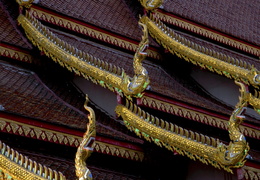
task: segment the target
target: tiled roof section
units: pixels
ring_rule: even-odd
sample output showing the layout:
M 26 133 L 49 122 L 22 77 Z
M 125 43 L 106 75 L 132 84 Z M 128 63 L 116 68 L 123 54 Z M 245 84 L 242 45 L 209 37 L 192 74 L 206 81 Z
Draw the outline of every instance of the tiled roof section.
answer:
M 188 0 L 184 1 L 180 0 L 165 0 L 163 5 L 163 9 L 167 11 L 182 17 L 209 27 L 238 38 L 259 46 L 260 44 L 260 35 L 259 31 L 260 27 L 260 4 L 259 0 L 243 1 L 229 0 L 231 1 L 221 0 L 216 2 L 207 0 L 197 1 Z
M 138 27 L 137 21 L 131 13 L 130 13 L 128 8 L 125 3 L 121 0 L 116 0 L 110 1 L 112 0 L 97 1 L 89 0 L 87 1 L 83 0 L 73 1 L 65 0 L 67 1 L 59 0 L 41 0 L 38 5 L 51 9 L 66 15 L 83 21 L 97 26 L 115 33 L 121 34 L 122 35 L 136 40 L 140 40 L 142 35 L 141 28 Z
M 1 13 L 0 20 L 0 25 L 1 23 L 0 30 L 0 41 L 5 43 L 14 45 L 20 47 L 28 49 L 31 49 L 32 47 L 30 43 L 28 41 L 22 34 L 18 29 L 16 22 L 12 18 L 6 8 L 2 1 L 1 3 L 0 1 L 0 15 Z
M 88 113 L 84 108 L 85 94 L 81 93 L 70 81 L 64 81 L 64 79 L 70 79 L 69 74 L 66 69 L 64 69 L 57 64 L 54 64 L 54 62 L 50 62 L 50 60 L 46 59 L 42 59 L 44 62 L 41 67 L 41 70 L 38 70 L 37 72 L 39 76 L 44 83 L 46 85 L 60 98 L 77 109 L 84 113 Z M 98 134 L 99 134 L 126 141 L 138 143 L 143 143 L 143 140 L 131 136 L 135 135 L 131 132 L 123 125 L 116 121 L 115 117 L 113 117 L 99 107 L 91 101 L 91 96 L 90 101 L 88 105 L 93 109 L 96 115 L 96 126 Z M 85 124 L 84 127 L 78 127 L 85 130 Z
M 83 113 L 65 102 L 57 96 L 46 86 L 42 82 L 37 75 L 32 72 L 9 65 L 2 63 L 0 65 L 0 77 L 2 77 L 0 84 L 0 101 L 5 111 L 17 114 L 24 116 L 42 120 L 52 123 L 77 128 L 81 127 L 84 128 L 88 120 L 86 114 Z
M 82 130 L 85 130 L 87 121 L 87 112 L 83 106 L 85 98 L 70 85 L 60 79 L 57 80 L 55 76 L 50 77 L 48 78 L 53 80 L 48 82 L 43 78 L 47 77 L 42 77 L 46 83 L 46 84 L 41 81 L 37 75 L 30 71 L 22 69 L 16 68 L 12 66 L 0 63 L 0 77 L 2 77 L 0 84 L 0 103 L 4 108 L 5 111 L 28 117 L 46 121 L 51 123 L 64 125 Z M 98 133 L 104 135 L 114 138 L 130 142 L 141 143 L 144 142 L 138 138 L 132 137 L 133 133 L 129 131 L 122 125 L 115 121 L 101 110 L 94 106 L 92 106 L 96 114 L 97 123 L 96 124 Z M 121 132 L 122 128 L 125 130 Z
M 46 56 L 40 56 L 40 59 L 36 59 L 36 60 L 41 62 L 40 66 L 35 67 L 33 70 L 45 85 L 52 91 L 60 98 L 67 103 L 71 105 L 84 113 L 87 113 L 83 106 L 85 101 L 85 95 L 80 94 L 73 84 L 71 84 L 70 80 L 74 75 L 72 74 L 68 71 L 57 64 L 56 64 Z
M 13 18 L 11 19 L 16 19 L 18 17 L 19 13 L 19 4 L 14 0 L 1 0 L 1 1 L 4 5 L 5 9 L 9 12 L 9 15 Z
M 227 110 L 226 107 L 212 103 L 213 99 L 207 99 L 186 88 L 173 77 L 166 73 L 164 69 L 157 65 L 155 65 L 147 61 L 144 61 L 144 67 L 148 70 L 152 92 L 158 93 L 180 101 L 200 107 L 227 114 L 230 114 L 230 111 Z M 115 65 L 122 68 L 131 76 L 133 75 L 133 66 L 132 64 L 133 60 L 133 56 L 116 50 L 93 43 L 75 36 L 71 36 L 67 34 L 62 34 L 56 31 L 55 34 L 60 38 L 77 48 L 103 60 L 107 62 Z

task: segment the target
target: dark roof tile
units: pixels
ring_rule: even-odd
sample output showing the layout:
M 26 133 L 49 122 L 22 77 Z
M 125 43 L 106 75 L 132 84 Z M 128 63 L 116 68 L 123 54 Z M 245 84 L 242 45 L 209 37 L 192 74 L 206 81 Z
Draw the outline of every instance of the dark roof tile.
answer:
M 6 8 L 2 2 L 0 2 L 0 15 L 1 13 L 0 20 L 0 25 L 1 23 L 0 30 L 0 41 L 5 43 L 14 45 L 20 47 L 30 49 L 32 48 L 32 46 L 29 42 L 23 35 L 19 30 L 15 21 L 10 15 L 8 11 L 4 8 Z
M 51 123 L 65 126 L 83 131 L 85 130 L 86 124 L 88 122 L 87 115 L 87 111 L 83 108 L 84 98 L 72 90 L 71 87 L 65 86 L 60 82 L 54 83 L 49 82 L 43 83 L 36 74 L 30 71 L 9 65 L 4 63 L 0 63 L 0 77 L 3 77 L 0 82 L 0 104 L 6 109 L 4 111 L 44 121 Z M 142 140 L 131 136 L 134 134 L 129 131 L 122 125 L 115 121 L 111 120 L 112 117 L 109 116 L 96 107 L 92 104 L 92 108 L 97 112 L 96 118 L 97 120 L 96 124 L 98 133 L 114 138 L 138 143 L 142 143 Z M 120 130 L 124 129 L 123 134 Z M 74 99 L 74 102 L 71 100 Z
M 0 102 L 4 107 L 6 111 L 22 115 L 24 116 L 38 119 L 57 124 L 66 125 L 76 128 L 80 127 L 84 127 L 87 121 L 87 115 L 79 111 L 75 108 L 66 103 L 52 92 L 49 88 L 47 88 L 37 76 L 32 72 L 17 68 L 2 63 L 0 64 L 1 72 L 1 77 L 3 77 L 0 86 L 1 91 L 0 96 Z
M 228 0 L 230 1 L 220 0 L 216 2 L 211 0 L 204 0 L 198 1 L 188 0 L 184 1 L 180 0 L 166 0 L 163 5 L 163 9 L 167 11 L 182 17 L 214 29 L 219 31 L 249 42 L 256 45 L 260 46 L 259 30 L 260 28 L 260 4 L 259 0 L 245 1 Z
M 45 0 L 41 0 L 39 5 L 56 11 L 74 18 L 81 20 L 85 22 L 90 23 L 102 28 L 122 35 L 136 40 L 140 40 L 141 34 L 142 36 L 141 28 L 138 27 L 137 19 L 134 18 L 130 13 L 128 8 L 122 0 L 117 0 L 109 1 L 111 0 L 101 1 L 87 1 L 81 0 L 77 1 Z

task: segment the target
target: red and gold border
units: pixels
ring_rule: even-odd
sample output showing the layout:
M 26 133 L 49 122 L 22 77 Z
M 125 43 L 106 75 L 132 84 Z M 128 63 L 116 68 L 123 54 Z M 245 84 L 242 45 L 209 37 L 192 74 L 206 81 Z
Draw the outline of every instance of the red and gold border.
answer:
M 0 128 L 1 132 L 5 132 L 11 134 L 15 134 L 17 135 L 35 139 L 65 145 L 74 147 L 78 147 L 82 139 L 84 132 L 81 132 L 61 127 L 57 127 L 53 125 L 21 118 L 14 118 L 9 115 L 0 114 L 1 115 L 0 120 Z M 141 147 L 139 146 L 110 139 L 98 136 L 97 135 L 95 143 L 94 151 L 99 153 L 106 154 L 129 159 L 137 161 L 142 161 L 144 156 L 143 152 Z
M 171 114 L 189 119 L 195 121 L 212 126 L 223 129 L 227 130 L 228 128 L 228 123 L 229 117 L 223 116 L 218 114 L 214 114 L 194 107 L 190 107 L 187 105 L 179 102 L 171 101 L 157 97 L 154 97 L 154 95 L 146 93 L 142 98 L 137 100 L 137 104 L 140 106 L 144 106 L 162 111 Z M 250 125 L 243 123 L 240 127 L 240 131 L 246 136 L 251 137 L 256 139 L 260 139 L 260 129 L 257 127 L 251 127 Z
M 13 47 L 2 43 L 0 43 L 0 55 L 1 57 L 5 57 L 13 59 L 24 62 L 31 63 L 32 63 L 32 59 L 33 59 L 29 52 L 27 52 L 18 48 Z
M 43 21 L 62 27 L 87 36 L 93 38 L 97 39 L 104 42 L 111 44 L 115 46 L 129 50 L 133 52 L 136 52 L 139 42 L 135 41 L 119 35 L 114 34 L 102 29 L 86 23 L 67 17 L 63 16 L 60 14 L 53 12 L 49 10 L 38 7 L 39 6 L 32 5 L 30 11 L 33 15 L 36 18 Z M 147 51 L 147 56 L 156 59 L 160 59 L 160 54 L 157 52 L 155 48 L 149 47 Z
M 160 20 L 164 22 L 175 26 L 189 31 L 205 37 L 224 44 L 229 46 L 243 51 L 259 57 L 260 56 L 260 52 L 259 47 L 256 46 L 234 38 L 220 32 L 218 32 L 212 29 L 207 28 L 190 21 L 184 19 L 169 13 L 160 10 L 156 12 L 156 17 L 160 19 Z

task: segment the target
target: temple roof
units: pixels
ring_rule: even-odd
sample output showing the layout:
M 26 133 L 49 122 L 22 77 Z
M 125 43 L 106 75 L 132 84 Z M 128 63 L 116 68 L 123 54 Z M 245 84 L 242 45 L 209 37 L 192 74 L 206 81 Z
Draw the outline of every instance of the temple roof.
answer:
M 182 60 L 170 55 L 163 57 L 165 58 L 163 63 L 154 63 L 146 59 L 143 63 L 149 74 L 150 82 L 151 89 L 146 91 L 158 94 L 195 106 L 205 109 L 223 114 L 228 115 L 232 112 L 232 107 L 224 103 L 217 100 L 211 95 L 201 88 L 199 84 L 195 82 L 193 78 L 189 76 L 189 72 L 194 67 L 189 65 L 188 63 L 178 63 Z M 74 47 L 82 51 L 90 54 L 104 61 L 112 64 L 116 66 L 124 69 L 126 73 L 132 76 L 133 74 L 133 70 L 132 66 L 133 58 L 131 54 L 118 50 L 84 39 L 80 37 L 52 29 L 51 29 L 55 34 L 59 38 L 70 44 Z M 213 44 L 185 34 L 181 34 L 192 41 L 196 41 L 197 43 L 221 53 L 227 53 L 235 58 L 242 60 L 246 59 L 248 63 L 249 61 L 258 68 L 259 64 L 255 59 L 238 53 L 234 53 L 230 52 L 226 49 L 220 46 L 214 46 Z M 249 121 L 257 122 L 254 119 L 249 117 Z M 187 69 L 184 71 L 180 71 L 180 69 Z
M 129 9 L 128 5 L 124 1 L 120 0 L 100 2 L 96 1 L 92 1 L 86 2 L 82 0 L 80 1 L 64 1 L 58 0 L 60 1 L 50 0 L 40 0 L 38 5 L 54 10 L 60 13 L 80 20 L 108 30 L 113 32 L 119 34 L 129 37 L 136 40 L 140 40 L 141 34 L 142 34 L 141 30 L 136 22 L 138 21 L 135 16 Z
M 41 81 L 38 75 L 33 72 L 32 71 L 17 67 L 2 62 L 0 63 L 1 71 L 1 77 L 3 77 L 0 88 L 1 91 L 0 100 L 3 112 L 12 113 L 26 117 L 74 129 L 78 129 L 84 133 L 86 125 L 88 123 L 87 114 L 83 107 L 84 101 L 84 97 L 71 86 L 68 82 L 56 81 L 46 81 L 46 84 Z M 97 129 L 98 133 L 114 138 L 131 141 L 137 143 L 141 143 L 143 142 L 133 137 L 126 132 L 124 133 L 121 132 L 124 127 L 112 119 L 96 106 L 94 106 L 95 111 L 97 111 Z M 46 80 L 44 76 L 41 79 Z
M 10 147 L 16 151 L 18 151 L 22 155 L 37 163 L 47 167 L 58 172 L 62 173 L 68 180 L 72 180 L 77 179 L 75 172 L 75 164 L 74 160 L 75 152 L 75 148 L 55 144 L 51 144 L 47 142 L 42 142 L 38 140 L 33 140 L 34 146 L 29 145 L 33 142 L 30 140 L 22 137 L 16 136 L 5 136 L 0 142 L 1 143 L 6 143 Z M 124 172 L 120 172 L 113 170 L 113 166 L 120 166 L 120 163 L 124 163 L 131 160 L 120 159 L 122 158 L 117 158 L 113 159 L 115 163 L 109 167 L 105 165 L 106 163 L 101 164 L 96 160 L 101 155 L 97 153 L 93 153 L 94 158 L 92 157 L 88 163 L 90 163 L 89 167 L 95 179 L 99 179 L 108 180 L 112 179 L 123 180 L 127 179 L 130 180 L 135 180 L 139 179 L 138 174 L 132 175 L 130 170 Z M 137 165 L 136 169 L 132 167 L 132 171 L 135 172 L 138 166 L 142 162 L 131 162 L 135 165 Z M 23 141 L 23 145 L 19 145 L 18 141 Z M 48 148 L 44 148 L 44 146 L 48 146 Z M 125 166 L 129 166 L 127 163 Z
M 0 24 L 0 52 L 2 56 L 0 60 L 0 112 L 4 114 L 11 114 L 34 120 L 43 124 L 54 125 L 57 131 L 58 127 L 77 131 L 77 136 L 81 135 L 85 130 L 88 119 L 88 113 L 83 106 L 85 99 L 84 95 L 72 81 L 82 73 L 68 71 L 72 67 L 61 67 L 52 61 L 52 57 L 47 54 L 42 47 L 38 49 L 26 37 L 24 29 L 18 25 L 17 20 L 19 13 L 24 13 L 26 9 L 19 9 L 18 5 L 11 6 L 16 1 L 2 0 L 0 4 Z M 67 43 L 73 48 L 89 54 L 115 66 L 124 69 L 125 73 L 131 77 L 135 75 L 133 64 L 135 49 L 143 34 L 142 29 L 138 24 L 139 15 L 148 14 L 137 0 L 89 1 L 37 0 L 31 7 L 31 15 L 45 26 L 58 38 Z M 214 138 L 220 138 L 220 141 L 226 141 L 228 135 L 222 133 L 226 128 L 234 107 L 213 96 L 192 77 L 191 72 L 196 71 L 204 72 L 205 70 L 185 61 L 179 56 L 172 54 L 150 37 L 149 50 L 151 54 L 142 62 L 143 67 L 147 70 L 150 82 L 142 97 L 134 98 L 132 102 L 141 105 L 147 112 L 159 115 L 163 118 L 176 118 L 178 123 L 197 133 L 209 133 Z M 191 43 L 198 45 L 201 51 L 213 51 L 223 57 L 222 62 L 226 57 L 243 64 L 249 64 L 247 71 L 252 67 L 260 70 L 260 64 L 257 55 L 259 51 L 259 31 L 260 3 L 255 0 L 249 3 L 220 0 L 217 4 L 210 1 L 195 2 L 191 1 L 166 0 L 157 12 L 179 18 L 184 22 L 199 27 L 208 32 L 218 33 L 224 38 L 231 39 L 243 44 L 246 48 L 250 46 L 257 50 L 252 53 L 242 48 L 233 46 L 230 42 L 223 43 L 196 32 L 192 28 L 187 30 L 165 21 L 177 36 L 183 37 Z M 112 144 L 112 152 L 107 153 L 120 157 L 122 152 L 116 151 L 114 146 L 129 148 L 141 154 L 143 153 L 138 146 L 145 146 L 145 140 L 136 136 L 134 132 L 130 132 L 116 116 L 108 113 L 94 102 L 90 101 L 89 105 L 96 113 L 98 140 L 105 144 Z M 73 161 L 55 158 L 47 155 L 36 154 L 28 152 L 29 156 L 38 161 L 65 172 L 73 166 Z M 257 142 L 259 138 L 259 118 L 247 114 L 247 118 L 241 126 L 244 135 L 248 136 L 250 142 Z M 97 169 L 93 166 L 93 174 L 100 179 L 109 174 L 110 179 L 136 179 L 137 177 L 113 172 L 103 169 Z M 176 105 L 178 113 L 167 112 L 159 102 Z M 251 155 L 259 162 L 258 149 L 254 143 Z M 158 104 L 146 106 L 144 102 L 148 98 L 156 99 Z M 16 61 L 21 59 L 19 55 L 30 56 L 30 60 L 26 63 Z M 115 91 L 115 97 L 118 104 L 121 100 L 120 91 Z M 5 122 L 3 134 L 7 132 L 10 124 Z M 188 124 L 191 120 L 193 115 L 197 122 Z M 100 152 L 105 153 L 106 149 L 104 147 Z M 10 130 L 10 134 L 19 134 Z M 125 142 L 124 146 L 118 142 Z M 166 119 L 169 123 L 172 119 Z
M 191 105 L 214 112 L 220 113 L 224 115 L 229 115 L 232 111 L 232 107 L 224 103 L 217 100 L 203 89 L 188 75 L 190 70 L 195 67 L 186 63 L 179 63 L 180 59 L 172 55 L 164 56 L 163 62 L 148 59 L 143 62 L 145 68 L 149 71 L 150 84 L 151 88 L 146 92 L 150 92 Z M 62 2 L 42 0 L 36 4 L 43 8 L 47 8 L 59 13 L 65 17 L 71 17 L 91 24 L 114 33 L 114 36 L 121 35 L 135 40 L 139 40 L 142 34 L 141 30 L 138 26 L 138 13 L 142 13 L 140 3 L 115 1 L 117 2 L 110 4 L 95 2 L 96 1 L 86 4 L 81 1 L 73 2 Z M 92 39 L 87 39 L 74 32 L 68 32 L 62 28 L 56 28 L 50 25 L 50 30 L 54 32 L 57 37 L 67 42 L 74 47 L 112 64 L 122 68 L 130 75 L 133 75 L 132 60 L 133 62 L 133 53 L 123 52 L 122 49 L 118 49 L 111 45 L 108 46 Z M 7 18 L 2 18 L 3 22 L 6 26 L 7 31 L 2 28 L 3 34 L 9 32 L 10 34 L 3 37 L 3 42 L 24 48 L 30 48 L 30 44 L 24 37 L 20 28 L 16 26 L 15 21 L 16 14 L 14 8 L 10 8 L 10 3 L 6 2 L 2 6 Z M 177 31 L 176 33 L 181 35 L 189 40 L 209 49 L 212 49 L 216 51 L 247 62 L 259 68 L 259 64 L 256 59 L 242 54 L 204 40 L 183 32 Z M 65 121 L 60 120 L 54 123 L 63 123 L 63 125 L 69 124 L 73 126 L 73 122 L 66 123 Z M 171 7 L 173 2 L 166 2 L 167 8 Z M 185 68 L 186 73 L 174 72 Z M 62 93 L 58 90 L 54 93 L 61 97 Z M 111 8 L 120 13 L 110 12 Z M 100 8 L 104 9 L 105 13 L 101 13 Z M 75 120 L 75 123 L 82 123 L 82 121 Z M 13 14 L 8 16 L 8 10 Z M 84 128 L 83 123 L 79 127 Z M 252 121 L 257 122 L 253 117 Z M 157 50 L 161 53 L 163 51 Z M 122 23 L 126 23 L 124 26 Z M 18 38 L 19 42 L 16 42 Z M 134 31 L 129 30 L 134 29 Z
M 7 5 L 2 2 L 0 2 L 0 15 L 1 13 L 0 22 L 1 23 L 0 30 L 1 34 L 0 35 L 0 42 L 3 43 L 12 44 L 12 45 L 28 49 L 31 49 L 32 47 L 32 46 L 22 33 L 17 26 L 16 20 L 14 18 L 10 11 L 7 10 Z
M 185 86 L 180 83 L 180 77 L 177 77 L 164 70 L 164 67 L 160 65 L 154 64 L 148 61 L 143 61 L 144 65 L 149 73 L 149 77 L 151 82 L 151 88 L 149 91 L 173 98 L 193 105 L 198 106 L 215 111 L 218 111 L 227 114 L 231 112 L 226 107 L 216 102 L 216 104 L 211 102 L 215 99 L 204 93 L 204 97 L 197 94 L 199 92 L 195 92 L 186 87 L 192 87 L 194 91 L 196 85 L 194 83 L 187 81 L 184 83 L 193 83 Z M 123 68 L 127 74 L 133 75 L 133 69 L 132 67 L 133 59 L 132 55 L 124 52 L 95 43 L 81 38 L 53 30 L 58 37 L 72 45 L 78 49 L 88 53 L 107 62 L 117 66 Z M 175 59 L 170 60 L 168 61 L 179 61 Z
M 186 1 L 176 0 L 165 0 L 162 9 L 166 11 L 195 22 L 224 33 L 256 45 L 260 46 L 259 33 L 260 23 L 259 25 L 260 17 L 260 4 L 258 0 L 254 0 L 249 2 L 232 0 L 230 1 L 222 0 L 217 2 L 205 0 L 199 2 L 190 0 Z
M 42 82 L 35 73 L 8 65 L 1 63 L 1 73 L 3 78 L 1 82 L 1 103 L 5 110 L 5 111 L 14 113 L 29 117 L 38 119 L 57 124 L 64 125 L 69 125 L 72 127 L 76 128 L 80 127 L 83 128 L 87 122 L 87 118 L 86 114 L 80 111 L 74 107 L 65 102 L 55 94 L 45 85 Z

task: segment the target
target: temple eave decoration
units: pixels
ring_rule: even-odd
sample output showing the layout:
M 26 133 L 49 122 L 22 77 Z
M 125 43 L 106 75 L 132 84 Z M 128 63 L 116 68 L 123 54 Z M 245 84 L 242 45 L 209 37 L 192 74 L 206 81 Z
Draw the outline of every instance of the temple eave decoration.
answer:
M 86 97 L 86 101 L 84 105 L 85 109 L 89 112 L 88 120 L 89 120 L 87 127 L 87 129 L 83 136 L 83 138 L 77 150 L 75 161 L 76 174 L 79 179 L 79 180 L 88 179 L 86 180 L 91 180 L 94 178 L 93 177 L 89 169 L 86 164 L 86 161 L 93 151 L 94 150 L 94 146 L 96 134 L 96 124 L 95 126 L 96 120 L 95 113 L 93 109 L 87 105 L 88 101 L 89 101 L 88 97 Z
M 148 107 L 157 110 L 163 111 L 169 114 L 175 115 L 196 121 L 213 126 L 217 127 L 218 128 L 228 130 L 228 123 L 229 117 L 219 117 L 216 115 L 212 114 L 207 114 L 207 112 L 202 112 L 196 111 L 192 109 L 194 107 L 184 107 L 180 105 L 174 104 L 174 102 L 166 102 L 162 99 L 157 99 L 150 94 L 146 93 L 143 97 L 137 100 L 137 105 L 141 107 Z M 245 135 L 248 137 L 259 139 L 260 138 L 260 134 L 257 128 L 253 128 L 246 125 L 242 124 L 240 124 L 240 131 Z M 255 98 L 255 101 L 252 101 L 253 96 L 251 96 L 251 94 L 247 92 L 247 96 L 249 104 L 254 102 L 258 102 L 259 99 Z M 254 105 L 253 105 L 253 107 L 258 107 Z
M 147 33 L 143 38 L 136 53 L 133 63 L 134 68 L 136 75 L 132 78 L 125 74 L 124 70 L 107 63 L 81 51 L 71 46 L 53 35 L 47 28 L 42 25 L 31 15 L 27 13 L 28 18 L 22 15 L 18 16 L 18 21 L 24 29 L 28 38 L 29 38 L 34 45 L 35 45 L 48 56 L 52 58 L 56 62 L 79 75 L 83 76 L 84 78 L 92 80 L 93 82 L 109 89 L 109 90 L 116 91 L 121 94 L 122 93 L 128 96 L 132 96 L 141 97 L 141 93 L 146 89 L 149 83 L 148 73 L 142 65 L 141 61 L 146 57 L 146 53 L 144 52 L 147 48 L 148 44 Z
M 206 69 L 219 74 L 233 79 L 242 81 L 247 84 L 250 84 L 258 88 L 259 82 L 259 72 L 254 68 L 250 65 L 238 60 L 231 58 L 227 56 L 224 56 L 224 60 L 220 60 L 221 55 L 213 51 L 200 46 L 193 43 L 178 35 L 175 35 L 173 31 L 168 28 L 162 23 L 155 19 L 151 13 L 151 19 L 145 16 L 140 20 L 145 24 L 147 24 L 148 31 L 153 38 L 166 49 L 187 61 Z M 205 52 L 199 52 L 199 50 Z M 206 53 L 211 54 L 207 55 Z
M 49 142 L 53 142 L 58 144 L 65 145 L 68 147 L 78 147 L 83 140 L 83 136 L 77 135 L 77 136 L 72 134 L 59 132 L 50 130 L 48 128 L 44 127 L 38 128 L 40 127 L 30 125 L 25 123 L 20 123 L 13 120 L 12 121 L 12 117 L 7 117 L 5 118 L 0 118 L 1 129 L 0 129 L 2 132 L 6 132 L 10 134 L 16 134 L 30 138 L 34 138 L 38 140 L 41 140 Z M 118 142 L 114 142 L 114 145 L 103 140 L 99 137 L 96 137 L 96 139 L 94 145 L 94 151 L 97 152 L 114 156 L 119 156 L 122 158 L 128 159 L 136 161 L 142 161 L 144 155 L 142 151 L 137 148 L 133 149 L 134 148 L 128 148 L 123 146 L 115 145 L 120 143 Z
M 255 56 L 259 56 L 260 54 L 259 48 L 257 46 L 251 45 L 247 43 L 240 40 L 237 40 L 233 38 L 223 34 L 219 32 L 215 32 L 205 27 L 200 27 L 202 26 L 198 24 L 194 24 L 194 22 L 186 21 L 188 20 L 172 15 L 174 14 L 169 14 L 161 9 L 157 9 L 157 10 L 153 12 L 153 16 L 157 19 L 161 21 L 170 25 L 173 25 L 180 28 L 187 30 L 189 30 L 198 35 L 201 35 L 214 41 L 222 43 L 229 46 L 246 52 Z
M 246 139 L 246 135 L 255 140 L 259 140 L 259 129 L 242 124 L 245 119 L 245 114 L 248 107 L 252 108 L 256 113 L 260 114 L 260 71 L 250 63 L 232 57 L 207 48 L 189 40 L 176 33 L 161 21 L 164 17 L 156 10 L 163 5 L 163 0 L 138 0 L 144 9 L 144 15 L 140 17 L 138 22 L 143 34 L 139 43 L 135 46 L 132 67 L 134 74 L 133 78 L 127 74 L 123 68 L 116 66 L 78 49 L 55 35 L 55 31 L 41 23 L 41 18 L 33 16 L 37 9 L 30 11 L 33 1 L 16 0 L 20 7 L 20 13 L 17 20 L 30 42 L 49 58 L 69 71 L 75 73 L 76 77 L 81 77 L 114 93 L 116 98 L 115 115 L 117 121 L 140 138 L 179 155 L 185 156 L 192 160 L 197 160 L 203 163 L 225 171 L 231 174 L 242 169 L 247 178 L 255 178 L 257 169 L 245 166 L 246 162 L 251 156 L 249 155 L 250 145 Z M 160 101 L 160 98 L 150 97 L 145 95 L 152 87 L 148 72 L 143 63 L 149 56 L 158 60 L 159 54 L 149 48 L 149 35 L 167 52 L 194 65 L 230 79 L 239 87 L 239 99 L 228 119 L 215 118 L 207 113 L 202 113 L 193 108 L 182 107 L 181 105 Z M 65 138 L 73 137 L 73 141 L 68 141 L 66 145 L 78 148 L 74 159 L 76 176 L 80 180 L 90 180 L 94 179 L 87 162 L 93 151 L 97 151 L 97 147 L 107 143 L 98 140 L 96 118 L 95 111 L 88 105 L 89 99 L 87 93 L 84 107 L 87 112 L 86 130 L 82 137 L 54 131 L 24 123 L 15 122 L 0 117 L 0 130 L 4 132 L 7 125 L 19 127 L 23 137 L 22 127 L 38 131 L 35 138 L 44 140 L 44 133 L 49 134 L 45 141 L 52 141 L 51 136 L 59 136 L 57 142 L 63 144 Z M 57 172 L 33 161 L 13 150 L 0 141 L 0 179 L 25 180 L 36 179 L 65 180 L 66 178 L 61 172 Z M 161 112 L 165 112 L 179 118 L 194 119 L 199 122 L 212 126 L 226 130 L 229 137 L 228 141 L 198 132 L 192 128 L 184 128 L 174 123 L 172 119 L 161 119 L 151 114 L 147 112 L 137 105 L 141 104 L 148 109 L 152 101 L 156 101 L 158 107 L 152 107 Z M 123 158 L 133 160 L 142 161 L 144 155 L 142 151 L 131 149 L 130 145 L 125 148 L 118 145 L 103 148 L 104 153 L 111 154 L 122 158 L 126 152 L 131 151 L 133 157 Z M 17 59 L 30 64 L 34 57 L 25 51 L 14 49 L 3 43 L 0 47 L 0 54 L 7 58 Z M 186 112 L 190 116 L 178 115 L 169 108 L 175 108 Z M 212 119 L 206 123 L 202 119 Z M 259 52 L 253 51 L 254 56 Z M 125 49 L 132 50 L 130 47 Z M 241 48 L 246 49 L 246 46 Z
M 85 37 L 95 38 L 95 39 L 103 41 L 103 42 L 115 45 L 117 47 L 124 48 L 125 50 L 129 50 L 135 53 L 138 47 L 138 42 L 133 42 L 129 39 L 125 39 L 124 37 L 120 37 L 111 35 L 109 32 L 102 32 L 105 30 L 91 27 L 89 24 L 82 24 L 82 22 L 77 22 L 74 18 L 73 20 L 67 19 L 64 17 L 60 16 L 60 14 L 56 14 L 53 12 L 49 12 L 45 9 L 43 10 L 38 7 L 34 5 L 30 6 L 30 10 L 31 14 L 37 19 L 44 22 L 50 23 L 59 27 L 65 28 L 81 34 L 87 36 Z M 147 50 L 147 57 L 153 58 L 154 59 L 159 60 L 161 59 L 160 55 L 155 48 L 149 47 Z
M 213 56 L 214 52 L 209 52 L 212 56 L 204 54 L 198 51 L 202 48 L 182 38 L 177 36 L 161 23 L 154 19 L 150 19 L 144 15 L 140 20 L 140 24 L 144 29 L 144 35 L 140 43 L 134 58 L 134 68 L 136 76 L 131 78 L 125 74 L 123 70 L 110 71 L 111 67 L 100 60 L 96 59 L 90 55 L 76 49 L 59 39 L 31 15 L 27 11 L 27 18 L 21 14 L 18 18 L 18 21 L 24 29 L 30 41 L 48 56 L 69 70 L 113 91 L 121 92 L 129 98 L 130 96 L 141 97 L 141 93 L 145 90 L 149 83 L 148 75 L 147 71 L 143 68 L 141 62 L 148 55 L 145 51 L 148 46 L 148 31 L 162 46 L 178 56 L 192 63 L 227 77 L 232 78 L 257 87 L 259 83 L 259 73 L 249 65 L 243 64 L 240 61 L 239 64 L 232 64 L 231 60 L 227 58 L 230 62 L 224 62 Z M 226 157 L 224 157 L 225 151 L 231 151 L 236 145 L 231 143 L 228 147 L 215 142 L 215 147 L 207 146 L 202 143 L 194 142 L 196 138 L 192 140 L 181 137 L 189 135 L 181 133 L 173 135 L 157 128 L 153 129 L 153 125 L 148 124 L 147 122 L 139 122 L 139 117 L 132 119 L 130 113 L 126 109 L 121 106 L 117 106 L 116 113 L 123 117 L 125 125 L 134 124 L 136 134 L 150 141 L 152 140 L 160 146 L 164 145 L 168 149 L 175 150 L 193 159 L 196 157 L 205 163 L 209 163 L 216 167 L 221 167 L 230 172 L 232 172 L 230 168 L 239 167 L 243 166 L 245 157 L 249 148 L 246 142 L 240 142 L 245 145 L 238 145 L 242 150 L 236 151 L 238 159 L 234 158 L 229 162 L 225 162 Z M 162 2 L 140 2 L 148 10 L 152 10 L 159 7 Z M 238 125 L 230 125 L 231 133 L 231 139 L 236 138 L 233 131 L 239 131 L 237 128 Z M 157 136 L 166 136 L 164 137 L 154 137 L 148 138 L 153 134 L 157 134 Z M 140 132 L 141 127 L 150 127 Z M 185 145 L 177 143 L 183 141 Z M 165 123 L 166 129 L 170 126 Z M 231 119 L 237 117 L 232 115 Z M 190 133 L 192 137 L 195 133 Z M 233 126 L 237 126 L 235 130 Z M 188 47 L 184 45 L 189 44 Z M 209 50 L 203 50 L 206 52 Z M 122 74 L 120 77 L 120 71 Z M 127 122 L 131 120 L 131 123 Z M 143 125 L 147 123 L 147 126 Z M 183 131 L 187 133 L 189 131 Z M 216 56 L 219 57 L 218 53 Z
M 25 180 L 23 179 L 32 180 L 32 179 L 39 180 L 43 180 L 47 179 L 52 180 L 66 180 L 66 178 L 62 173 L 58 172 L 29 159 L 25 156 L 12 149 L 11 148 L 0 141 L 0 148 L 1 152 L 0 157 L 0 165 L 1 169 L 0 174 L 0 178 L 4 179 L 4 178 L 8 179 L 12 178 L 12 180 Z
M 159 146 L 164 147 L 172 151 L 176 151 L 180 154 L 187 156 L 192 159 L 197 159 L 207 164 L 210 164 L 217 168 L 222 168 L 229 172 L 232 172 L 231 168 L 238 168 L 243 166 L 245 162 L 245 158 L 249 150 L 249 146 L 245 139 L 245 136 L 239 131 L 239 124 L 243 121 L 244 115 L 243 117 L 244 110 L 247 106 L 246 89 L 245 85 L 237 82 L 237 83 L 241 88 L 241 96 L 236 108 L 230 118 L 228 127 L 229 131 L 230 141 L 229 145 L 226 145 L 213 138 L 189 131 L 153 116 L 145 112 L 135 105 L 127 101 L 126 106 L 118 105 L 115 110 L 119 116 L 123 118 L 125 125 L 139 136 L 153 142 Z

